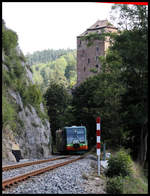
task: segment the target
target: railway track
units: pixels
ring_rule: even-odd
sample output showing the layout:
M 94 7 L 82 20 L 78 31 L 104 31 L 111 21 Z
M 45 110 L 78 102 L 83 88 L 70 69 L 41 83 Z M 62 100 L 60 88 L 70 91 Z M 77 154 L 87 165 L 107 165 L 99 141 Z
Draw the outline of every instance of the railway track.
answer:
M 4 166 L 2 167 L 2 171 L 6 171 L 14 169 L 28 166 L 35 165 L 48 162 L 51 161 L 62 159 L 70 157 L 71 156 L 63 156 L 59 157 L 48 159 L 35 161 L 23 163 L 11 165 Z
M 83 158 L 85 157 L 83 156 L 79 156 L 79 157 L 69 160 L 59 163 L 55 164 L 50 166 L 44 167 L 40 169 L 33 170 L 24 174 L 20 175 L 18 175 L 14 177 L 7 179 L 3 180 L 2 183 L 2 189 L 4 190 L 9 187 L 13 185 L 19 183 L 17 182 L 23 181 L 33 176 L 35 176 L 43 173 L 54 169 L 68 164 L 74 162 Z M 69 157 L 64 157 L 67 158 L 71 158 Z M 56 158 L 52 159 L 54 160 L 55 159 L 56 161 Z M 35 161 L 38 162 L 40 161 Z

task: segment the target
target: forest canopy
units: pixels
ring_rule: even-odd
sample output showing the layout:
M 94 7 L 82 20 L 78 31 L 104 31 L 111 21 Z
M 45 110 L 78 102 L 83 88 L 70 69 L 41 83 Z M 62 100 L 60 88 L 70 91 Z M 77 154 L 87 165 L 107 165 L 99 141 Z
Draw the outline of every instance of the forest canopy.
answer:
M 33 70 L 33 80 L 42 87 L 40 88 L 45 90 L 48 86 L 50 82 L 54 81 L 57 83 L 63 84 L 66 88 L 70 88 L 74 86 L 76 83 L 77 78 L 76 65 L 76 50 L 66 49 L 68 50 L 61 49 L 59 50 L 47 50 L 36 52 L 31 55 L 27 55 L 26 57 L 28 58 L 28 62 L 31 66 L 32 72 Z

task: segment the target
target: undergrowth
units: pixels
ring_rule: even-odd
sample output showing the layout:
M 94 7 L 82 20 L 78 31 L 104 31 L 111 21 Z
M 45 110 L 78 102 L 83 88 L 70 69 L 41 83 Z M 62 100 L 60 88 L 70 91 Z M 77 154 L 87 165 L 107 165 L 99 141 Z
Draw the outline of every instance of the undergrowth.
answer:
M 112 194 L 147 194 L 148 192 L 148 182 L 147 178 L 144 174 L 143 170 L 138 163 L 133 162 L 129 154 L 122 150 L 118 151 L 120 152 L 115 153 L 115 155 L 110 157 L 108 161 L 108 167 L 105 173 L 107 177 L 106 180 L 106 192 Z

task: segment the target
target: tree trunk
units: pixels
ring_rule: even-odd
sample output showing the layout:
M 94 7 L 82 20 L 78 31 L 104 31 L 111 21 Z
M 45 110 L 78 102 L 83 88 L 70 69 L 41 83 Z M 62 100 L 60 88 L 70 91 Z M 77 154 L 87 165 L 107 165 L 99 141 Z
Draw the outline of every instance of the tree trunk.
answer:
M 140 165 L 144 166 L 145 162 L 147 157 L 146 158 L 147 154 L 147 143 L 148 135 L 147 122 L 143 127 L 141 131 L 140 142 L 140 144 L 138 156 L 138 161 L 140 164 Z

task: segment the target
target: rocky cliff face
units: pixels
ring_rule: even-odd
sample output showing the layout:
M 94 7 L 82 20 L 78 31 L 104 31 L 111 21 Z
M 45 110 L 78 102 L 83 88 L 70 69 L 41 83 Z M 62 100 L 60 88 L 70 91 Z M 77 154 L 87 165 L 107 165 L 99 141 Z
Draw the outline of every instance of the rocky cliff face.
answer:
M 9 89 L 9 93 L 19 106 L 21 111 L 17 114 L 19 118 L 22 123 L 18 134 L 16 138 L 20 146 L 21 152 L 22 152 L 22 156 L 26 158 L 34 158 L 47 157 L 51 152 L 51 138 L 50 125 L 47 119 L 41 120 L 41 119 L 38 115 L 35 108 L 31 105 L 30 104 L 24 108 L 23 103 L 19 94 L 19 93 Z M 40 109 L 44 114 L 44 110 L 42 102 L 40 106 Z
M 3 100 L 2 108 L 4 117 L 3 118 L 2 143 L 2 157 L 4 162 L 9 161 L 15 161 L 13 154 L 11 152 L 11 147 L 13 142 L 17 142 L 19 144 L 20 148 L 23 158 L 39 158 L 46 157 L 51 154 L 51 133 L 50 126 L 47 115 L 42 102 L 36 103 L 33 92 L 30 96 L 26 93 L 27 98 L 25 96 L 24 91 L 28 92 L 28 88 L 32 89 L 31 88 L 34 83 L 32 77 L 32 73 L 30 67 L 26 64 L 25 60 L 21 58 L 23 54 L 22 53 L 18 46 L 10 50 L 12 55 L 12 51 L 16 61 L 13 61 L 13 57 L 5 53 L 6 48 L 3 49 L 2 59 L 3 75 Z M 19 79 L 16 77 L 14 73 L 18 74 L 18 70 L 23 69 L 24 70 L 23 75 L 17 75 Z M 7 28 L 3 29 L 3 35 L 7 31 Z M 4 39 L 4 45 L 5 47 L 5 42 L 9 39 Z M 13 103 L 13 107 L 7 107 Z M 23 91 L 19 90 L 17 89 L 26 89 Z M 12 78 L 12 76 L 12 69 L 14 74 Z M 7 34 L 2 36 L 5 38 Z M 16 68 L 15 63 L 18 64 Z M 8 116 L 11 114 L 12 112 L 12 116 Z M 24 83 L 21 81 L 24 80 Z M 13 117 L 13 120 L 10 118 Z M 24 100 L 26 99 L 26 103 Z M 14 54 L 15 50 L 15 56 Z

